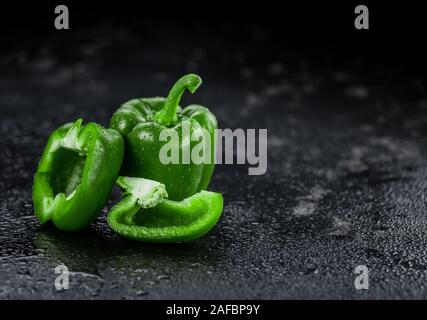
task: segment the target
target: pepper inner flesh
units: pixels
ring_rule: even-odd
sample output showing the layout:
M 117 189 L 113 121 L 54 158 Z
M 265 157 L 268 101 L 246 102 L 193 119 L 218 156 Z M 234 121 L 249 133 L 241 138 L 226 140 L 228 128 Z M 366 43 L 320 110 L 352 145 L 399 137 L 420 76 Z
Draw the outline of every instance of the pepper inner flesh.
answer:
M 51 187 L 54 194 L 64 193 L 67 197 L 75 191 L 81 181 L 86 156 L 79 155 L 79 153 L 75 151 L 63 148 L 59 148 L 55 153 L 55 156 L 53 160 L 52 168 L 49 181 Z

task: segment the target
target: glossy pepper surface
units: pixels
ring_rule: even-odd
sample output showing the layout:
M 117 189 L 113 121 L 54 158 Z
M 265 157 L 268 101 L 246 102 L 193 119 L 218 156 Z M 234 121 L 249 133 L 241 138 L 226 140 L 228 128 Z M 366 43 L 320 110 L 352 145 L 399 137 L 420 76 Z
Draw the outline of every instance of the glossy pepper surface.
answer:
M 95 123 L 82 124 L 82 120 L 80 119 L 73 123 L 65 124 L 53 132 L 49 138 L 40 161 L 34 178 L 33 189 L 33 199 L 35 214 L 42 224 L 50 220 L 60 229 L 66 231 L 77 231 L 85 228 L 98 216 L 110 195 L 122 163 L 124 151 L 124 144 L 121 135 L 114 130 L 105 128 Z
M 223 208 L 223 199 L 220 193 L 201 191 L 181 201 L 174 201 L 165 199 L 168 195 L 164 185 L 158 182 L 142 178 L 126 177 L 118 177 L 117 184 L 124 189 L 124 198 L 112 208 L 107 217 L 108 224 L 114 231 L 123 236 L 130 239 L 147 242 L 159 242 L 168 243 L 189 241 L 200 237 L 213 228 L 219 219 Z
M 215 145 L 214 140 L 215 129 L 218 127 L 216 117 L 205 107 L 198 105 L 190 105 L 182 110 L 178 104 L 186 88 L 193 94 L 202 82 L 199 76 L 190 73 L 178 80 L 172 88 L 167 98 L 160 97 L 133 99 L 123 104 L 113 115 L 110 122 L 110 127 L 120 132 L 124 138 L 126 146 L 125 156 L 121 174 L 131 176 L 144 178 L 158 181 L 164 184 L 170 199 L 180 201 L 208 187 L 214 168 Z M 180 157 L 179 163 L 162 163 L 159 157 L 161 149 L 168 142 L 160 139 L 161 132 L 165 133 L 168 129 L 174 131 L 179 135 L 179 142 L 176 147 L 179 151 Z M 189 146 L 192 151 L 201 141 L 206 144 L 210 150 L 207 161 L 197 163 L 193 161 L 184 161 L 184 146 Z M 198 140 L 191 139 L 192 135 L 201 128 L 209 133 Z

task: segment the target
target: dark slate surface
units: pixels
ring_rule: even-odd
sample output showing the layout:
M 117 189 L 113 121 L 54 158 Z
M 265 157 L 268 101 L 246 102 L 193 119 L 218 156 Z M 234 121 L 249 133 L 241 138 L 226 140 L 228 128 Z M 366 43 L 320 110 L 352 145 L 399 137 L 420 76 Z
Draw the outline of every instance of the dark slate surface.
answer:
M 399 60 L 367 60 L 319 50 L 298 50 L 286 46 L 268 47 L 273 41 L 262 29 L 247 29 L 247 35 L 237 40 L 214 30 L 187 30 L 183 27 L 165 26 L 162 32 L 142 21 L 140 28 L 114 27 L 108 23 L 63 35 L 56 33 L 26 38 L 5 48 L 0 55 L 0 191 L 0 298 L 112 298 L 116 299 L 203 298 L 270 299 L 293 298 L 427 298 L 427 227 L 425 197 L 427 187 L 426 108 L 425 82 L 417 76 L 410 76 Z M 33 174 L 49 133 L 63 123 L 73 121 L 80 117 L 107 125 L 109 116 L 119 104 L 133 97 L 165 94 L 173 81 L 188 71 L 200 73 L 205 82 L 194 96 L 185 95 L 184 101 L 205 104 L 215 112 L 222 128 L 268 128 L 268 172 L 262 176 L 248 176 L 246 166 L 217 166 L 210 189 L 224 193 L 225 205 L 222 218 L 215 229 L 205 237 L 191 243 L 175 245 L 149 245 L 123 240 L 106 227 L 105 213 L 85 232 L 74 234 L 59 232 L 52 225 L 40 226 L 33 214 L 31 191 Z M 57 293 L 54 288 L 54 267 L 62 262 L 72 271 L 70 290 Z M 358 291 L 354 288 L 354 267 L 362 264 L 370 268 L 370 290 Z M 119 200 L 117 189 L 107 207 Z

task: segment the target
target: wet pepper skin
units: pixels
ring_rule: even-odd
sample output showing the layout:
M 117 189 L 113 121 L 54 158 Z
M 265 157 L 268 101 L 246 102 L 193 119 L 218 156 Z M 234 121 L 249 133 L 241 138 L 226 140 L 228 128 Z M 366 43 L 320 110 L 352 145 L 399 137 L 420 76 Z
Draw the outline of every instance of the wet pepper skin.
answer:
M 170 200 L 180 201 L 193 195 L 198 192 L 207 188 L 214 170 L 215 147 L 214 138 L 214 130 L 218 127 L 216 117 L 205 107 L 198 105 L 191 105 L 181 110 L 178 104 L 186 88 L 193 94 L 202 82 L 199 76 L 190 73 L 178 80 L 172 88 L 167 98 L 160 97 L 133 99 L 123 104 L 113 115 L 110 122 L 110 127 L 121 133 L 125 142 L 125 156 L 121 172 L 122 175 L 145 178 L 161 182 L 165 185 Z M 182 141 L 189 141 L 191 151 L 203 138 L 198 141 L 190 141 L 191 134 L 201 128 L 206 129 L 210 135 L 210 145 L 211 155 L 209 163 L 195 163 L 191 160 L 188 164 L 183 163 L 182 158 L 178 164 L 164 164 L 159 160 L 160 149 L 169 141 L 160 141 L 160 133 L 164 130 L 172 130 L 178 133 L 180 143 L 178 145 L 180 157 L 183 153 Z M 185 125 L 190 129 L 183 133 L 182 128 Z
M 66 231 L 77 231 L 86 228 L 100 213 L 110 195 L 121 166 L 124 152 L 124 144 L 121 135 L 117 132 L 94 123 L 89 123 L 83 126 L 81 118 L 74 123 L 65 124 L 53 132 L 49 138 L 40 161 L 34 178 L 33 189 L 33 199 L 35 214 L 42 225 L 50 220 L 60 229 Z

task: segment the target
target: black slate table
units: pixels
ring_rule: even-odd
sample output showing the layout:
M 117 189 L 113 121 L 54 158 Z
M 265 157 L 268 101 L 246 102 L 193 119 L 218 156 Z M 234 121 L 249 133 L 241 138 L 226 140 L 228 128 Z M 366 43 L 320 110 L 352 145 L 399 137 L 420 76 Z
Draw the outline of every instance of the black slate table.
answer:
M 71 31 L 65 37 L 62 33 L 41 34 L 13 42 L 3 50 L 0 56 L 0 299 L 19 298 L 93 299 L 97 298 L 128 299 L 215 299 L 420 298 L 427 298 L 426 180 L 427 176 L 427 103 L 424 80 L 406 69 L 398 60 L 364 59 L 355 55 L 342 57 L 333 47 L 326 50 L 308 50 L 276 43 L 265 30 L 249 26 L 242 27 L 242 37 L 230 37 L 226 25 L 217 31 L 208 25 L 190 31 L 181 25 L 165 24 L 159 30 L 148 19 L 132 27 L 103 23 Z M 195 95 L 184 95 L 184 103 L 196 102 L 209 106 L 217 116 L 221 128 L 268 128 L 268 169 L 264 176 L 248 176 L 246 165 L 218 165 L 209 189 L 223 193 L 225 202 L 221 221 L 207 236 L 190 243 L 170 245 L 143 244 L 122 239 L 107 227 L 105 213 L 121 197 L 116 189 L 103 213 L 86 231 L 74 234 L 57 231 L 52 225 L 41 226 L 33 214 L 31 195 L 33 174 L 50 132 L 62 124 L 81 118 L 107 125 L 110 115 L 123 102 L 133 97 L 165 95 L 173 82 L 188 71 L 202 75 L 204 83 Z M 54 267 L 62 263 L 71 271 L 69 290 L 56 291 Z M 369 268 L 369 290 L 356 290 L 354 270 L 360 264 Z

